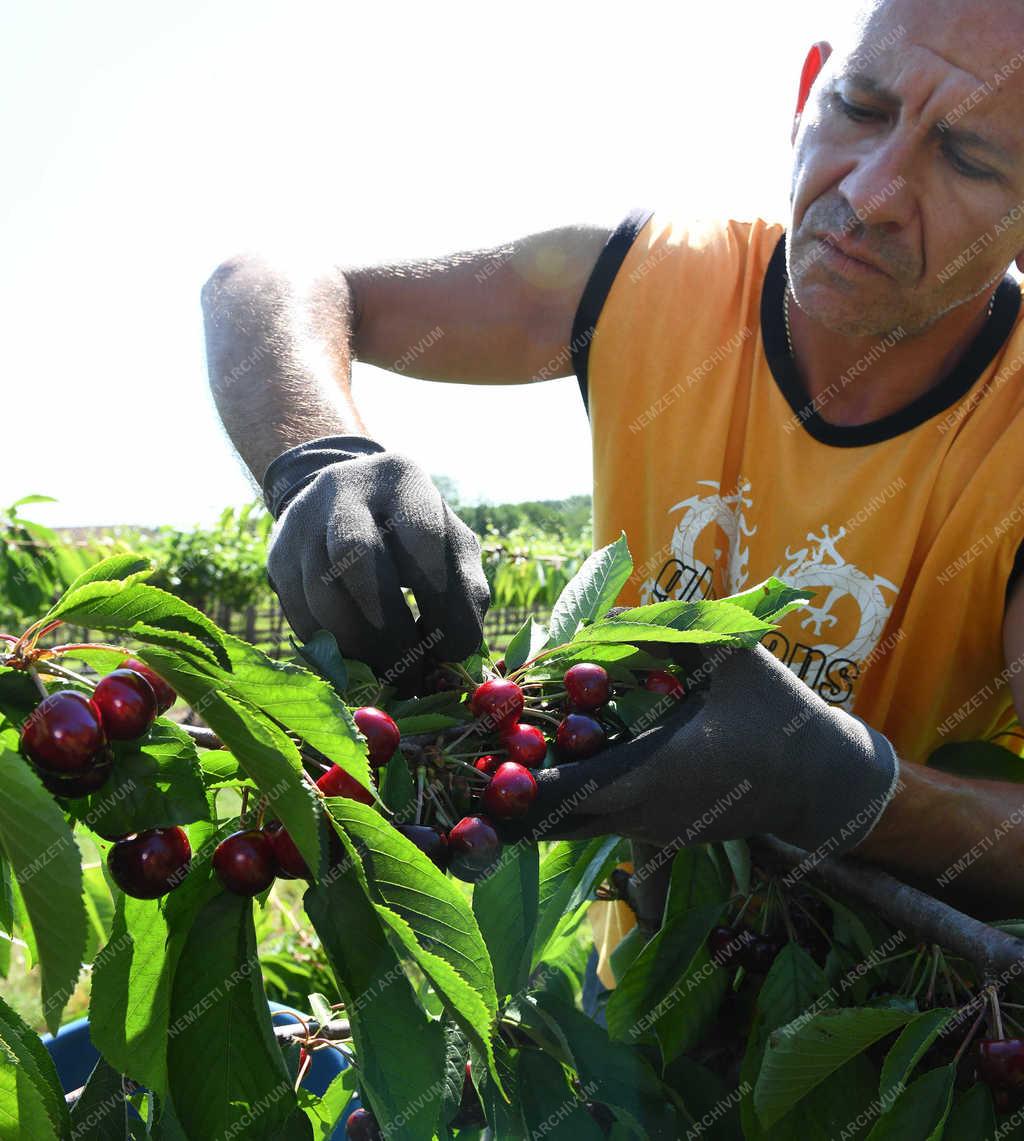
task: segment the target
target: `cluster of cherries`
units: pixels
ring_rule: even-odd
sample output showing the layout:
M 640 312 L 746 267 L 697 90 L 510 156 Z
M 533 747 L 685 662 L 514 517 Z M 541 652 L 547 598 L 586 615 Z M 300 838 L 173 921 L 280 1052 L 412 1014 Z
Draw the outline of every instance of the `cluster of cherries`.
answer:
M 785 943 L 768 936 L 757 934 L 752 930 L 743 926 L 720 926 L 713 929 L 708 938 L 708 947 L 714 959 L 743 968 L 753 974 L 767 974 Z
M 89 697 L 76 690 L 61 690 L 48 695 L 27 719 L 21 734 L 21 747 L 48 790 L 61 797 L 80 797 L 100 789 L 109 779 L 114 764 L 109 742 L 136 740 L 148 733 L 158 714 L 165 712 L 174 702 L 176 694 L 168 684 L 141 661 L 127 657 L 115 671 L 103 677 Z
M 996 1108 L 1001 1113 L 1016 1111 L 1024 1104 L 1024 1038 L 984 1038 L 977 1042 L 976 1067 L 978 1078 L 990 1088 Z

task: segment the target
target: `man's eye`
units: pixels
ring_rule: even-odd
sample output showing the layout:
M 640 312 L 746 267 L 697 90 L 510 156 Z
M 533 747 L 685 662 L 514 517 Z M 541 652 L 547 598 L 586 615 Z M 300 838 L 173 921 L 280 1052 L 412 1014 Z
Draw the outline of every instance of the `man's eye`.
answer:
M 962 159 L 952 151 L 946 150 L 945 154 L 949 162 L 957 172 L 969 178 L 982 181 L 996 179 L 997 175 L 991 171 L 980 168 Z
M 854 122 L 865 123 L 879 120 L 884 117 L 881 113 L 852 104 L 843 99 L 838 93 L 834 93 L 832 97 L 834 106 L 843 114 Z

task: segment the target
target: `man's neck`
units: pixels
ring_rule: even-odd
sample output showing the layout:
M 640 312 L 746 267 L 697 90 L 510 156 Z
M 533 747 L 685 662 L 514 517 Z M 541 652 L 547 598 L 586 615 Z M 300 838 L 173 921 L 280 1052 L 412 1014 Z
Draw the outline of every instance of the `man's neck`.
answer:
M 901 411 L 934 387 L 956 366 L 988 320 L 992 293 L 987 292 L 972 302 L 963 304 L 935 324 L 922 336 L 908 337 L 900 327 L 885 335 L 848 338 L 837 335 L 805 316 L 787 289 L 786 300 L 797 370 L 820 417 L 831 426 L 851 427 L 871 423 Z

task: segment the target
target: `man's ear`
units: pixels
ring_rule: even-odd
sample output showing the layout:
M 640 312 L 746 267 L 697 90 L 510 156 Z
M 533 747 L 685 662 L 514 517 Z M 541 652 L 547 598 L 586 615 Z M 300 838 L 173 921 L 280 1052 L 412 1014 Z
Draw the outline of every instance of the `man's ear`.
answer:
M 832 52 L 832 47 L 828 42 L 820 41 L 813 45 L 809 51 L 804 63 L 800 81 L 797 104 L 791 138 L 791 142 L 795 142 L 801 119 L 808 98 L 814 83 Z

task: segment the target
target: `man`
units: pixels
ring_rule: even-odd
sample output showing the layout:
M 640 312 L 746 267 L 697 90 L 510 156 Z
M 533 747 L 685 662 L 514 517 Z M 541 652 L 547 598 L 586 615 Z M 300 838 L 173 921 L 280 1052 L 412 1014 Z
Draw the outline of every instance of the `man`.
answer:
M 520 383 L 576 373 L 592 420 L 596 546 L 626 533 L 638 569 L 621 602 L 733 594 L 775 573 L 815 597 L 754 650 L 683 654 L 694 692 L 667 723 L 586 763 L 543 772 L 539 805 L 553 835 L 621 834 L 654 848 L 770 832 L 820 854 L 855 853 L 979 913 L 1019 913 L 1024 900 L 1024 830 L 1013 826 L 1023 798 L 1016 784 L 947 775 L 922 763 L 944 742 L 1007 737 L 1024 705 L 1024 582 L 1013 571 L 1024 528 L 1019 461 L 1024 440 L 1024 325 L 1010 263 L 1024 268 L 1024 4 L 1016 0 L 882 0 L 867 7 L 841 50 L 815 44 L 804 66 L 793 133 L 792 215 L 787 222 L 680 222 L 639 210 L 615 228 L 570 226 L 493 249 L 408 265 L 326 270 L 305 280 L 244 256 L 222 264 L 203 293 L 212 389 L 227 430 L 277 516 L 268 570 L 296 631 L 334 630 L 344 651 L 401 677 L 425 631 L 437 631 L 443 656 L 458 659 L 477 645 L 487 601 L 477 545 L 416 465 L 370 439 L 350 396 L 353 358 L 441 382 Z M 418 634 L 400 587 L 411 586 L 423 617 Z

